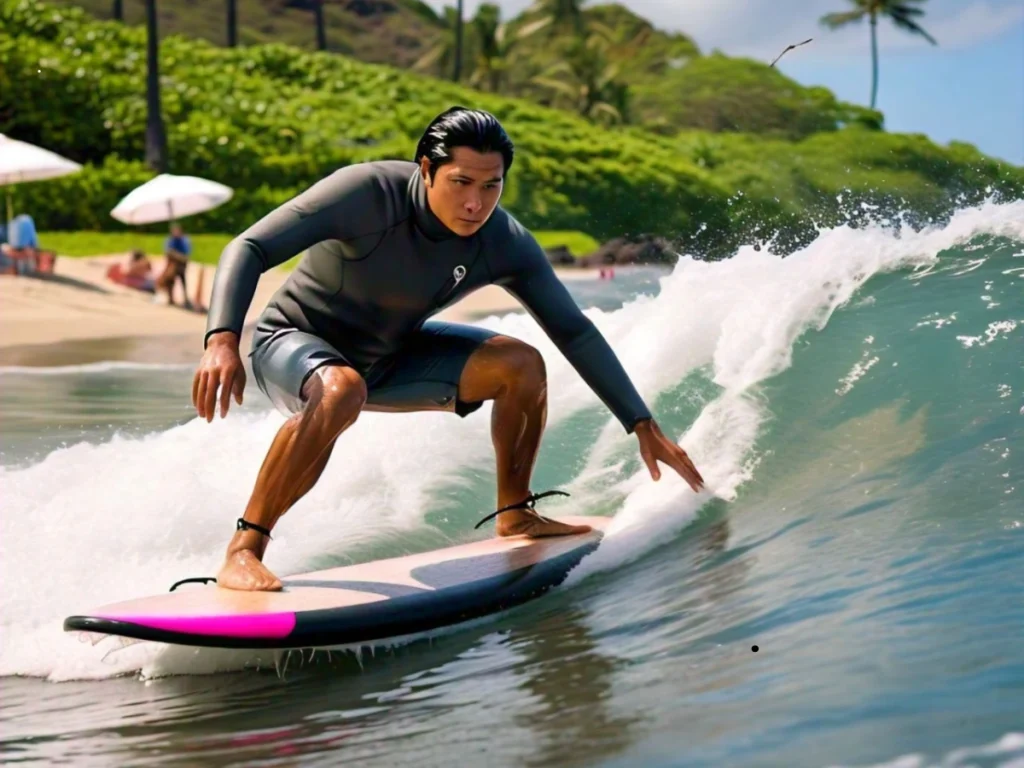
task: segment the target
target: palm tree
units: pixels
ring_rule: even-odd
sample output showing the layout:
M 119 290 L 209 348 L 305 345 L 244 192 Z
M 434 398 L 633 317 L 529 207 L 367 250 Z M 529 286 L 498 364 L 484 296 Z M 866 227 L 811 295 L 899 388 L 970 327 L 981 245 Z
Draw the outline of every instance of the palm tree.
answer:
M 461 76 L 459 61 L 461 52 L 459 9 L 447 5 L 440 20 L 441 28 L 441 33 L 436 44 L 411 66 L 415 70 L 432 70 L 435 65 L 439 65 L 441 72 L 451 72 L 455 78 Z
M 609 64 L 604 55 L 604 43 L 599 38 L 593 36 L 586 41 L 577 40 L 570 45 L 563 59 L 532 80 L 535 84 L 565 96 L 580 115 L 589 119 L 602 119 L 614 123 L 629 123 L 629 87 L 617 80 L 619 69 L 616 64 Z
M 285 0 L 284 7 L 301 10 L 312 11 L 314 15 L 318 50 L 323 51 L 327 50 L 325 23 L 324 13 L 323 8 L 324 0 Z
M 235 47 L 237 44 L 237 0 L 227 0 L 227 43 L 228 47 Z
M 502 88 L 505 73 L 510 63 L 514 46 L 518 38 L 510 33 L 508 24 L 501 22 L 500 6 L 486 3 L 480 6 L 472 22 L 475 33 L 477 50 L 477 60 L 469 82 L 472 87 L 486 86 L 491 92 L 499 92 Z
M 463 54 L 463 0 L 457 0 L 455 24 L 455 47 L 453 81 L 458 82 L 461 77 L 461 69 Z
M 147 115 L 145 145 L 145 162 L 152 169 L 159 172 L 166 172 L 167 148 L 166 137 L 161 112 L 160 90 L 158 64 L 158 52 L 159 44 L 157 22 L 156 0 L 146 0 L 147 40 L 147 87 L 146 91 L 147 107 Z
M 535 20 L 523 28 L 521 35 L 525 37 L 546 27 L 554 31 L 569 29 L 578 37 L 582 37 L 585 29 L 583 13 L 583 6 L 586 0 L 534 0 L 533 4 L 525 10 L 525 17 L 536 16 Z
M 876 103 L 878 76 L 877 23 L 879 16 L 889 16 L 896 26 L 909 32 L 922 36 L 935 46 L 937 43 L 914 19 L 923 15 L 925 10 L 913 6 L 926 0 L 847 0 L 854 6 L 854 10 L 828 14 L 821 19 L 822 23 L 831 29 L 839 28 L 848 24 L 861 21 L 866 15 L 870 21 L 870 27 L 872 58 L 872 86 L 870 107 L 874 108 Z
M 597 21 L 590 21 L 588 25 L 588 33 L 591 39 L 590 44 L 602 51 L 609 60 L 617 62 L 629 61 L 639 54 L 654 32 L 654 28 L 650 25 L 645 23 L 633 37 L 629 37 L 629 30 L 619 27 L 614 28 Z
M 326 33 L 324 11 L 324 0 L 316 0 L 313 8 L 315 19 L 317 38 L 317 42 L 318 50 L 323 51 L 327 51 Z

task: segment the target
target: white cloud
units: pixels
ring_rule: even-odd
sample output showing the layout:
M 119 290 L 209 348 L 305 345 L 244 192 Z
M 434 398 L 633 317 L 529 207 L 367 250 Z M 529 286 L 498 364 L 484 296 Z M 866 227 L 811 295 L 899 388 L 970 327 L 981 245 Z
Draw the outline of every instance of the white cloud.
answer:
M 729 54 L 770 60 L 789 44 L 813 37 L 815 42 L 800 50 L 800 56 L 838 56 L 862 53 L 868 44 L 867 24 L 854 25 L 839 31 L 830 31 L 820 24 L 819 19 L 827 13 L 844 10 L 849 4 L 844 0 L 632 0 L 618 0 L 637 14 L 652 21 L 658 28 L 687 33 L 705 53 L 717 48 Z M 985 41 L 1024 21 L 1024 4 L 1017 0 L 932 0 L 921 6 L 927 13 L 919 22 L 945 49 L 968 47 Z M 879 43 L 887 53 L 931 46 L 924 39 L 895 28 L 891 22 L 883 21 L 879 28 Z M 496 0 L 506 16 L 514 15 L 529 5 L 532 0 Z M 473 15 L 481 0 L 466 0 L 465 15 Z M 455 0 L 427 0 L 436 9 Z M 594 3 L 608 0 L 590 0 Z
M 986 41 L 1010 29 L 1024 20 L 1024 4 L 1015 2 L 1007 5 L 984 2 L 974 2 L 955 17 L 942 20 L 931 33 L 942 44 L 952 47 L 965 47 Z

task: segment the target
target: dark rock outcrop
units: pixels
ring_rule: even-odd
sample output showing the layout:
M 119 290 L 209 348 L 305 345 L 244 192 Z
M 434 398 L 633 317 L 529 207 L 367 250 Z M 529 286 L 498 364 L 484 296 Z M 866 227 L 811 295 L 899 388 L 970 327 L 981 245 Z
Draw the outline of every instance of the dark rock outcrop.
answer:
M 605 243 L 592 253 L 581 258 L 582 265 L 589 266 L 643 264 L 673 264 L 677 259 L 677 253 L 673 250 L 672 245 L 666 238 L 648 234 L 642 234 L 636 236 L 615 238 Z
M 643 234 L 635 236 L 619 237 L 606 242 L 595 251 L 577 259 L 566 246 L 557 246 L 546 250 L 550 263 L 560 266 L 571 265 L 582 267 L 597 267 L 611 265 L 657 264 L 674 264 L 679 256 L 670 241 L 665 238 L 649 234 Z
M 576 259 L 569 248 L 564 245 L 559 245 L 545 250 L 550 264 L 561 266 L 571 266 L 576 264 Z

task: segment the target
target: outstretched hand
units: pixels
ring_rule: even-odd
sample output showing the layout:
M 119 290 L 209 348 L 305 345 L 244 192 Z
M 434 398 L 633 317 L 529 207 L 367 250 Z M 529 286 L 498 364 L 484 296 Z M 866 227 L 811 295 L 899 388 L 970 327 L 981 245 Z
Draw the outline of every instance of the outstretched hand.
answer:
M 192 389 L 192 399 L 199 416 L 211 422 L 214 417 L 217 403 L 218 388 L 220 391 L 220 404 L 221 418 L 226 418 L 232 392 L 238 405 L 242 405 L 246 376 L 239 352 L 238 337 L 232 332 L 221 332 L 210 336 L 206 350 L 194 377 Z
M 655 481 L 660 480 L 661 472 L 657 462 L 661 461 L 671 467 L 690 485 L 694 492 L 698 492 L 704 488 L 704 480 L 684 450 L 664 435 L 654 420 L 650 419 L 639 422 L 634 429 L 638 438 L 642 457 Z

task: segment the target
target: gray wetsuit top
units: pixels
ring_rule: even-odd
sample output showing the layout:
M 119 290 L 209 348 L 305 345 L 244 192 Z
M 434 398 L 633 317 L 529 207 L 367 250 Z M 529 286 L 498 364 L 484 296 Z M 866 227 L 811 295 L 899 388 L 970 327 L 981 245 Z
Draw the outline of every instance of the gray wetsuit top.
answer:
M 562 285 L 535 238 L 510 214 L 499 205 L 485 225 L 469 238 L 453 233 L 430 210 L 418 164 L 406 161 L 378 161 L 343 167 L 276 209 L 233 240 L 222 253 L 214 283 L 205 339 L 217 331 L 229 330 L 240 334 L 261 273 L 301 253 L 307 252 L 264 310 L 258 324 L 271 330 L 293 328 L 320 337 L 340 351 L 365 378 L 381 363 L 401 351 L 403 340 L 437 312 L 487 284 L 501 285 L 520 301 L 629 434 L 638 421 L 652 417 L 608 343 Z

